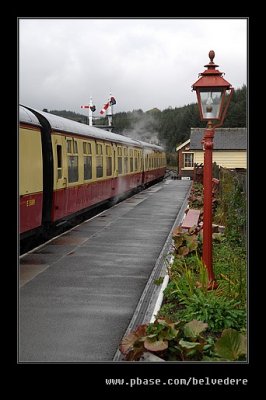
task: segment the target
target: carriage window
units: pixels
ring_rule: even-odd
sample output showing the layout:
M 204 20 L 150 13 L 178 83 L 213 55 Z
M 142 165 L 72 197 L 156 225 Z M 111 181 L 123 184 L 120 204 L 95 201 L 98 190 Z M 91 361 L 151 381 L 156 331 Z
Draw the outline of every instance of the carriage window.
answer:
M 148 155 L 146 155 L 145 162 L 145 169 L 148 169 L 149 166 L 148 161 Z
M 111 176 L 112 174 L 112 153 L 111 146 L 107 145 L 106 145 L 106 174 L 107 176 Z
M 67 153 L 72 153 L 72 140 L 67 140 Z
M 91 154 L 91 143 L 85 142 L 83 142 L 83 154 Z
M 123 172 L 122 159 L 122 147 L 118 147 L 117 149 L 118 159 L 118 173 L 120 176 Z
M 83 142 L 83 154 L 88 154 L 87 147 L 87 143 L 85 142 Z
M 97 144 L 96 147 L 96 155 L 97 153 L 96 160 L 96 177 L 99 178 L 103 177 L 103 146 L 101 144 Z
M 118 157 L 118 174 L 122 174 L 123 173 L 122 166 L 122 157 Z
M 102 155 L 103 154 L 102 145 L 101 144 L 97 144 L 97 146 L 96 151 L 97 155 Z
M 92 157 L 90 156 L 84 156 L 84 180 L 92 179 Z
M 131 149 L 129 150 L 130 162 L 130 172 L 133 172 L 133 150 Z
M 137 150 L 134 150 L 134 170 L 137 171 L 138 169 L 138 165 L 137 154 Z
M 124 173 L 127 174 L 128 172 L 128 157 L 124 157 Z
M 96 177 L 98 178 L 103 177 L 103 157 L 101 156 L 96 156 Z
M 56 148 L 57 152 L 57 179 L 61 179 L 62 177 L 62 147 L 61 145 L 57 145 L 57 150 Z
M 107 157 L 106 160 L 106 174 L 107 176 L 111 176 L 112 174 L 112 157 Z
M 128 169 L 128 150 L 125 146 L 123 149 L 124 161 L 124 174 L 127 174 L 129 172 Z
M 68 157 L 68 180 L 70 183 L 73 182 L 77 182 L 78 180 L 78 156 L 70 155 Z
M 77 182 L 79 178 L 78 169 L 78 155 L 74 155 L 74 153 L 77 154 L 78 152 L 77 141 L 68 138 L 67 143 L 67 150 L 68 156 L 67 154 L 68 172 L 68 182 L 70 183 Z
M 91 154 L 91 144 L 86 142 L 83 142 L 83 158 L 84 176 L 84 180 L 87 180 L 92 179 L 92 156 L 87 154 Z
M 103 177 L 103 161 L 102 150 L 102 146 L 101 144 L 97 144 L 96 147 L 96 155 L 97 153 L 96 160 L 96 177 L 98 178 Z

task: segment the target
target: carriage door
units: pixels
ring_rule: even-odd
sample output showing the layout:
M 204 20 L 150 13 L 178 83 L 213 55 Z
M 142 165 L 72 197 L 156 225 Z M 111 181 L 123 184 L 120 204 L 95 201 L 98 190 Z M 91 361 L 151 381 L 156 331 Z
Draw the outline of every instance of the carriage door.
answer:
M 56 191 L 60 189 L 65 189 L 67 186 L 67 177 L 66 154 L 66 141 L 64 136 L 58 135 L 54 135 L 53 138 L 53 143 L 54 165 L 54 190 Z

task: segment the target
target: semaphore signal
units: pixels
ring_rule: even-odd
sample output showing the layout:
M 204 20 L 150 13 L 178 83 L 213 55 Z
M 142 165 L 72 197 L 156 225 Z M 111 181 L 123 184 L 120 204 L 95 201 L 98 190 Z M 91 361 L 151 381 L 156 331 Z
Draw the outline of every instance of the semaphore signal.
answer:
M 110 92 L 110 96 L 108 102 L 104 104 L 103 108 L 101 109 L 100 113 L 102 116 L 105 112 L 107 113 L 108 121 L 108 126 L 111 126 L 112 124 L 113 106 L 114 105 L 116 104 L 116 101 L 114 97 L 113 97 Z
M 81 105 L 81 108 L 88 108 L 89 110 L 89 125 L 91 126 L 93 125 L 92 120 L 92 111 L 93 113 L 96 109 L 95 105 L 93 105 L 92 98 L 92 96 L 90 96 L 90 100 L 89 105 Z

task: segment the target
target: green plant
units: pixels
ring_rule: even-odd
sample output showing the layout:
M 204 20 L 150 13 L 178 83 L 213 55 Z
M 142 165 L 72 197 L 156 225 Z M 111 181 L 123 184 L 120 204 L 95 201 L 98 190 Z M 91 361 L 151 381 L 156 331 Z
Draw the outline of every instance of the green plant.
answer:
M 246 303 L 246 291 L 247 287 L 246 264 L 246 257 L 242 247 L 238 246 L 233 246 L 232 243 L 226 240 L 220 246 L 214 243 L 213 248 L 213 256 L 215 273 L 219 283 L 219 287 L 222 288 L 223 292 L 226 297 L 240 301 L 241 305 L 244 307 Z
M 164 318 L 168 319 L 172 321 L 177 321 L 179 318 L 179 311 L 185 307 L 177 301 L 174 302 L 168 303 L 163 304 L 159 311 L 157 315 L 157 318 Z
M 179 268 L 179 271 L 172 280 L 173 284 L 170 286 L 174 287 L 172 294 L 177 294 L 178 299 L 181 301 L 191 296 L 198 290 L 206 292 L 208 289 L 208 276 L 207 271 L 197 254 L 193 256 L 193 268 L 191 264 L 189 268 L 186 261 L 190 259 L 190 256 L 183 260 L 182 268 Z
M 233 329 L 225 329 L 222 333 L 221 337 L 216 341 L 215 337 L 207 333 L 208 324 L 201 321 L 195 320 L 185 323 L 181 321 L 174 322 L 160 317 L 150 324 L 140 325 L 136 330 L 122 339 L 119 348 L 124 355 L 126 361 L 138 361 L 143 355 L 147 351 L 154 354 L 167 361 L 188 360 L 192 361 L 199 360 L 217 361 L 226 360 L 240 360 L 244 359 L 246 352 L 246 337 Z
M 245 180 L 246 182 L 245 174 L 240 174 L 235 171 L 231 171 L 221 168 L 220 169 L 220 191 L 218 201 L 218 205 L 214 217 L 214 222 L 224 225 L 227 239 L 235 245 L 239 245 L 245 249 L 246 235 L 246 193 Z
M 165 319 L 156 319 L 154 323 L 147 325 L 142 325 L 123 339 L 120 345 L 120 350 L 125 356 L 125 360 L 139 360 L 143 353 L 147 351 L 154 353 L 166 360 L 189 360 L 194 359 L 198 360 L 202 359 L 204 352 L 208 351 L 207 340 L 204 338 L 203 333 L 207 328 L 207 324 L 200 321 L 191 321 L 185 324 L 179 321 L 175 323 Z
M 220 339 L 218 339 L 216 343 L 214 348 L 217 354 L 224 359 L 233 361 L 245 359 L 246 351 L 247 353 L 247 348 L 246 337 L 240 333 L 233 329 L 225 329 L 222 334 Z
M 244 309 L 238 308 L 240 303 L 232 299 L 230 300 L 223 296 L 217 296 L 214 291 L 204 292 L 198 289 L 192 296 L 184 298 L 181 302 L 186 306 L 184 310 L 180 311 L 180 318 L 187 322 L 193 319 L 201 320 L 208 323 L 209 329 L 216 333 L 226 328 L 232 328 L 239 329 L 245 326 L 246 320 L 246 313 Z
M 194 181 L 193 184 L 193 185 L 189 198 L 189 204 L 191 208 L 196 209 L 201 209 L 203 206 L 203 185 L 200 183 Z
M 198 230 L 197 227 L 188 229 L 188 232 L 184 232 L 181 226 L 178 226 L 173 232 L 173 238 L 175 253 L 176 256 L 179 257 L 185 256 L 196 251 L 197 250 L 200 243 L 199 235 L 197 234 Z
M 154 280 L 154 284 L 159 286 L 163 283 L 164 277 L 159 277 L 159 278 Z
M 175 283 L 174 281 L 170 281 L 167 286 L 164 290 L 163 295 L 164 293 L 164 302 L 171 302 L 178 301 L 179 297 L 177 292 L 175 292 L 175 287 L 176 289 Z

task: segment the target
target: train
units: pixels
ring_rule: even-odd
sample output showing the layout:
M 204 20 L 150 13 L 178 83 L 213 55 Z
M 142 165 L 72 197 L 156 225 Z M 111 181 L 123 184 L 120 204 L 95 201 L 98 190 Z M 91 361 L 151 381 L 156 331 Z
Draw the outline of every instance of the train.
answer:
M 135 190 L 140 190 L 155 182 L 163 179 L 166 171 L 166 154 L 162 147 L 137 140 L 94 126 L 90 126 L 46 112 L 37 110 L 23 105 L 19 105 L 19 232 L 21 241 L 36 236 L 44 236 L 58 226 L 108 201 L 114 200 Z

